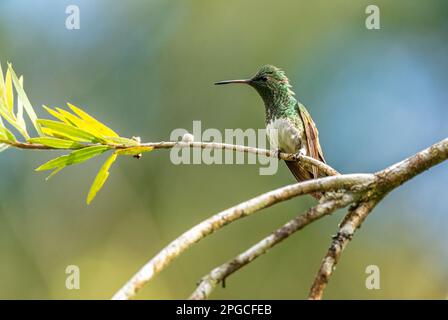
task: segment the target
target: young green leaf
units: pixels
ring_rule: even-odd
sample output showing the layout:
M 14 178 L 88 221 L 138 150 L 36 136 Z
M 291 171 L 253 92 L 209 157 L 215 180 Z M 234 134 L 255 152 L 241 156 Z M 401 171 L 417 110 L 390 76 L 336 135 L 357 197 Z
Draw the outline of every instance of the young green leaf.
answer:
M 5 87 L 3 73 L 2 67 L 0 62 L 0 104 L 3 96 L 4 89 L 4 85 Z
M 67 124 L 72 125 L 74 124 L 70 122 L 63 116 L 56 111 L 44 105 L 43 104 L 43 108 L 50 114 L 55 118 L 63 122 Z
M 40 144 L 51 147 L 59 149 L 76 149 L 81 148 L 84 146 L 82 144 L 75 141 L 73 141 L 61 139 L 50 137 L 38 137 L 34 138 L 28 139 L 28 142 L 36 144 Z
M 67 111 L 63 109 L 56 107 L 56 111 L 70 123 L 79 128 L 86 130 L 89 126 L 85 124 L 83 120 L 74 115 Z M 94 134 L 96 133 L 91 133 Z
M 49 180 L 60 171 L 65 167 L 60 167 L 58 168 L 57 168 L 50 173 L 45 179 L 45 181 L 48 181 Z
M 2 119 L 0 115 L 0 139 L 3 140 L 9 140 L 6 134 L 5 128 Z M 1 152 L 5 150 L 9 147 L 9 145 L 2 143 L 0 143 L 0 152 Z M 0 71 L 1 73 L 1 68 Z
M 137 155 L 144 152 L 148 152 L 153 150 L 154 148 L 155 147 L 143 146 L 139 146 L 135 147 L 132 147 L 124 149 L 120 149 L 116 151 L 117 154 L 122 155 Z
M 28 131 L 26 129 L 26 123 L 23 116 L 23 103 L 19 95 L 17 98 L 17 112 L 16 117 L 18 124 L 23 130 L 24 132 Z M 23 89 L 23 77 L 22 75 L 19 79 L 20 84 L 22 87 Z
M 4 128 L 4 124 L 1 115 L 0 118 L 0 132 L 2 128 L 3 129 Z M 1 69 L 0 71 L 1 73 Z
M 51 129 L 52 135 L 58 135 L 62 137 L 76 141 L 85 142 L 97 142 L 101 139 L 83 130 L 68 124 L 50 120 L 37 119 L 37 123 L 50 129 Z
M 65 117 L 66 120 L 71 123 L 75 126 L 95 136 L 104 138 L 104 132 L 98 129 L 98 127 L 91 123 L 86 121 L 67 111 L 60 108 L 56 108 L 56 110 L 61 116 Z
M 9 130 L 6 128 L 4 128 L 2 129 L 7 138 L 7 140 L 11 141 L 12 142 L 17 142 L 17 140 L 13 133 Z
M 13 90 L 11 74 L 10 70 L 8 69 L 6 73 L 5 80 L 5 90 L 6 104 L 11 113 L 13 109 L 13 100 L 14 102 Z
M 89 191 L 89 193 L 87 199 L 87 204 L 90 204 L 95 197 L 98 192 L 102 187 L 107 179 L 109 175 L 109 169 L 116 159 L 118 155 L 115 153 L 113 153 L 104 164 L 98 173 Z
M 105 140 L 109 143 L 116 145 L 119 145 L 127 147 L 139 146 L 139 142 L 138 142 L 135 140 L 122 137 L 106 137 Z
M 96 130 L 101 133 L 106 137 L 119 137 L 119 135 L 112 130 L 79 108 L 69 103 L 67 103 L 71 110 L 75 113 L 82 119 Z
M 26 128 L 22 127 L 19 123 L 15 117 L 13 113 L 9 113 L 9 110 L 5 109 L 0 106 L 0 117 L 2 117 L 12 125 L 16 129 L 22 134 L 25 139 L 29 139 L 29 136 L 27 132 L 26 133 Z
M 8 67 L 8 71 L 10 71 L 14 85 L 15 88 L 19 98 L 20 98 L 27 113 L 31 121 L 39 134 L 42 135 L 42 133 L 39 125 L 37 122 L 37 116 L 24 90 L 20 83 L 20 82 L 14 70 L 13 69 L 11 64 L 9 64 Z
M 96 156 L 103 153 L 109 149 L 111 149 L 107 146 L 91 146 L 93 147 L 88 147 L 78 150 L 74 151 L 71 153 L 51 160 L 35 169 L 36 171 L 40 171 L 56 169 L 58 168 L 83 162 Z

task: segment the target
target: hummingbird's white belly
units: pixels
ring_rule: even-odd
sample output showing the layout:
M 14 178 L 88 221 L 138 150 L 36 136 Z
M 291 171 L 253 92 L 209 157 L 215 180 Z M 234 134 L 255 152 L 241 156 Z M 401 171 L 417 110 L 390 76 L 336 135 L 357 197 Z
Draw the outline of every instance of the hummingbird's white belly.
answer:
M 288 120 L 284 118 L 279 118 L 271 121 L 267 124 L 266 129 L 268 138 L 270 142 L 272 148 L 277 149 L 283 152 L 292 153 L 296 153 L 300 152 L 306 155 L 306 149 L 301 142 L 304 134 L 303 129 L 301 130 L 297 128 Z

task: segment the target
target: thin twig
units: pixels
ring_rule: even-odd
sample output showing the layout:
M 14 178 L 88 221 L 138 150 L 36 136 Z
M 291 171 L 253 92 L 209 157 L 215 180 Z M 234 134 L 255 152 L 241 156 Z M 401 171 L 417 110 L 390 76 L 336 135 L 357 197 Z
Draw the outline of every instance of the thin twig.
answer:
M 322 178 L 298 183 L 284 187 L 268 192 L 214 215 L 200 223 L 173 241 L 146 264 L 114 295 L 113 299 L 130 299 L 147 283 L 158 273 L 171 263 L 173 260 L 197 242 L 226 225 L 236 220 L 247 216 L 272 205 L 301 195 L 313 193 L 317 190 L 321 192 L 343 189 L 350 190 L 355 187 L 358 192 L 367 188 L 374 180 L 374 176 L 370 174 L 359 174 L 354 175 L 348 174 Z
M 355 195 L 350 194 L 344 194 L 339 198 L 325 201 L 309 209 L 303 214 L 298 216 L 273 232 L 268 236 L 231 260 L 217 267 L 201 279 L 200 283 L 189 299 L 196 300 L 206 299 L 212 292 L 218 284 L 222 282 L 232 274 L 248 264 L 265 253 L 270 249 L 284 240 L 294 233 L 302 229 L 313 222 L 323 217 L 332 213 L 338 209 L 347 206 L 355 200 Z
M 333 237 L 333 240 L 324 258 L 316 276 L 313 284 L 310 290 L 309 297 L 310 300 L 317 300 L 321 299 L 325 288 L 341 256 L 342 252 L 353 236 L 356 229 L 359 228 L 362 222 L 373 209 L 380 199 L 373 199 L 371 200 L 360 204 L 351 210 L 347 218 L 344 218 L 344 222 L 341 226 L 337 235 Z
M 232 150 L 230 151 L 249 153 L 264 156 L 271 158 L 276 158 L 287 161 L 301 161 L 308 165 L 317 167 L 322 172 L 329 176 L 340 174 L 335 169 L 324 163 L 311 157 L 299 154 L 294 154 L 279 152 L 271 150 L 245 146 L 221 143 L 209 142 L 163 142 L 148 142 L 139 144 L 139 146 L 147 147 L 151 147 L 155 149 L 189 148 L 213 149 L 222 150 Z M 0 143 L 4 143 L 16 148 L 22 149 L 45 150 L 60 150 L 62 149 L 55 148 L 40 144 L 34 143 L 4 140 L 0 140 Z M 113 144 L 100 144 L 86 143 L 83 147 L 89 147 L 99 145 L 107 145 L 112 149 L 119 149 L 121 150 L 136 147 Z M 79 149 L 79 147 L 71 149 L 64 149 L 67 150 Z

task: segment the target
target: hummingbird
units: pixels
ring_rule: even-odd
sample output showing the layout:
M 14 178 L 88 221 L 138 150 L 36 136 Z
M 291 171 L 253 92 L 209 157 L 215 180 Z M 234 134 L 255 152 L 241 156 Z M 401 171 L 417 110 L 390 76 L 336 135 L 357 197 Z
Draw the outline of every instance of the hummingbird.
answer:
M 271 147 L 280 152 L 299 154 L 309 156 L 325 163 L 325 161 L 319 141 L 318 132 L 316 125 L 304 105 L 299 102 L 296 98 L 289 81 L 284 71 L 272 65 L 263 65 L 254 76 L 248 79 L 220 81 L 214 83 L 217 85 L 232 84 L 233 83 L 246 84 L 254 88 L 262 98 L 265 108 L 266 131 Z M 324 172 L 319 172 L 318 168 L 303 164 L 299 161 L 285 161 L 288 167 L 298 182 L 326 176 Z M 313 194 L 315 198 L 319 199 L 322 194 Z

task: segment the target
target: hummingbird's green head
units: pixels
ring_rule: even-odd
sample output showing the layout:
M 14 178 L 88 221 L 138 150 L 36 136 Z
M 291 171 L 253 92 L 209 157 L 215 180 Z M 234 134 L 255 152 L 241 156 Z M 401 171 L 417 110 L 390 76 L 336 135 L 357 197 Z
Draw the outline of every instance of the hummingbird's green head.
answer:
M 222 81 L 214 83 L 217 85 L 235 83 L 242 83 L 247 84 L 255 88 L 264 101 L 266 106 L 272 106 L 278 103 L 288 102 L 294 96 L 294 92 L 291 90 L 291 86 L 287 77 L 284 71 L 272 65 L 263 65 L 254 76 L 249 79 L 235 80 Z

